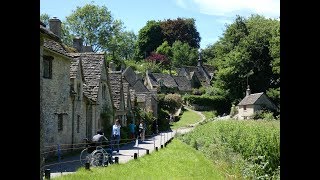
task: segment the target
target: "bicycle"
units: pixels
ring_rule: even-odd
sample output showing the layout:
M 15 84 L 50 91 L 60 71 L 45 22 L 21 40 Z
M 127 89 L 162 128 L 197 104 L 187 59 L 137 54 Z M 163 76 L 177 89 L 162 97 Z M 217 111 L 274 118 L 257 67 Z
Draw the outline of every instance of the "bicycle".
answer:
M 112 158 L 111 154 L 107 152 L 104 148 L 98 145 L 94 142 L 89 141 L 86 137 L 85 139 L 86 144 L 86 148 L 82 150 L 81 154 L 80 155 L 80 164 L 84 166 L 87 161 L 90 165 L 91 166 L 95 167 L 100 166 L 108 166 L 108 164 L 112 164 Z

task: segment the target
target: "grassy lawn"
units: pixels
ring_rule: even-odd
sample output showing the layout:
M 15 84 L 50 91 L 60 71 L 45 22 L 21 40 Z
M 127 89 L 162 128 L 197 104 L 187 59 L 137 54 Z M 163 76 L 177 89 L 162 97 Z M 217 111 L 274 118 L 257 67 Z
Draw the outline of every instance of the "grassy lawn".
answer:
M 222 174 L 217 169 L 210 160 L 209 160 L 200 152 L 187 145 L 179 140 L 175 139 L 166 147 L 156 152 L 151 153 L 151 155 L 146 155 L 136 160 L 132 160 L 125 164 L 118 164 L 103 168 L 93 168 L 89 171 L 83 168 L 79 169 L 76 173 L 62 176 L 54 179 L 62 180 L 66 179 L 71 180 L 88 179 L 92 180 L 109 179 L 176 179 L 216 179 L 214 180 L 224 179 Z
M 197 122 L 201 121 L 201 116 L 196 113 L 192 111 L 190 111 L 186 109 L 183 113 L 180 120 L 176 122 L 172 123 L 171 129 L 176 129 L 181 127 L 185 127 L 189 125 L 189 124 L 193 124 Z
M 206 118 L 207 119 L 214 118 L 215 116 L 216 115 L 212 112 L 214 111 L 200 111 Z

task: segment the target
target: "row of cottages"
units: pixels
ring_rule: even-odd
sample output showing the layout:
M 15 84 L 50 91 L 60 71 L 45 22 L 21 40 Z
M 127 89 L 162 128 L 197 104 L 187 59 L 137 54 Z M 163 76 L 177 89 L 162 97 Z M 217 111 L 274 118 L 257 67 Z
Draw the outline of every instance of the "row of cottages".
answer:
M 128 67 L 122 72 L 123 80 L 127 82 L 129 86 L 129 90 L 132 103 L 132 107 L 134 107 L 136 101 L 136 105 L 144 111 L 147 112 L 151 112 L 156 119 L 158 116 L 158 110 L 157 91 L 155 90 L 150 90 L 144 85 L 143 80 L 141 76 L 137 75 L 131 67 Z M 134 116 L 132 116 L 133 118 L 132 120 L 135 122 Z
M 178 92 L 182 94 L 191 93 L 193 88 L 198 88 L 202 86 L 206 87 L 210 86 L 210 83 L 213 76 L 214 70 L 212 66 L 207 65 L 203 65 L 200 55 L 199 57 L 197 66 L 182 66 L 181 68 L 177 68 L 177 76 L 169 74 L 155 73 L 148 71 L 146 72 L 146 76 L 144 84 L 149 90 L 155 90 L 161 93 L 173 93 Z
M 83 142 L 83 138 L 91 138 L 94 133 L 99 129 L 112 124 L 114 119 L 113 106 L 111 95 L 111 89 L 109 85 L 108 74 L 104 53 L 84 52 L 82 51 L 89 48 L 81 48 L 81 40 L 79 44 L 79 39 L 75 39 L 74 43 L 77 53 L 70 53 L 62 43 L 60 39 L 61 33 L 61 21 L 58 19 L 49 19 L 50 30 L 47 29 L 43 23 L 40 23 L 40 34 L 49 34 L 46 36 L 40 35 L 40 114 L 42 138 L 41 143 L 42 147 L 41 151 L 45 157 L 49 155 L 53 155 L 57 153 L 57 144 L 60 144 L 60 148 L 62 153 L 67 149 L 77 148 L 73 145 Z
M 115 65 L 111 62 L 108 68 L 104 53 L 94 53 L 91 46 L 83 46 L 83 42 L 82 38 L 73 38 L 73 48 L 65 47 L 60 38 L 61 34 L 61 21 L 58 19 L 50 19 L 49 24 L 50 30 L 46 28 L 44 24 L 40 22 L 40 32 L 41 36 L 40 43 L 40 103 L 41 108 L 40 114 L 42 134 L 41 145 L 45 156 L 49 155 L 53 155 L 57 153 L 57 143 L 62 151 L 74 149 L 83 142 L 83 138 L 90 138 L 95 134 L 98 129 L 103 129 L 108 132 L 106 128 L 111 126 L 116 118 L 120 119 L 123 126 L 127 125 L 129 120 L 134 120 L 133 108 L 136 100 L 143 110 L 151 112 L 157 117 L 157 110 L 156 91 L 150 91 L 142 84 L 142 79 L 132 71 L 131 67 L 116 72 Z
M 251 94 L 251 91 L 249 85 L 248 86 L 246 91 L 246 95 L 240 102 L 237 106 L 238 110 L 238 114 L 235 117 L 235 119 L 251 119 L 254 114 L 255 113 L 260 110 L 267 109 L 272 110 L 276 110 L 278 109 L 276 105 L 272 102 L 264 92 L 257 93 Z

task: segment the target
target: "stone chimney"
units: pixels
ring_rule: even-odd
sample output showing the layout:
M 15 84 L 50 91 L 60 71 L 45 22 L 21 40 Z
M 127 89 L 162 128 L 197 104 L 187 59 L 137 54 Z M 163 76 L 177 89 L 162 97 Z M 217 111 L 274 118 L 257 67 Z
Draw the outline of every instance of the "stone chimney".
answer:
M 73 39 L 73 46 L 79 53 L 83 52 L 83 39 L 80 37 L 76 37 L 74 38 Z
M 58 18 L 57 20 L 57 17 L 53 17 L 53 19 L 49 19 L 49 25 L 50 31 L 51 31 L 60 38 L 61 38 L 61 22 Z
M 199 51 L 198 59 L 198 63 L 197 66 L 202 66 L 202 62 L 201 51 Z
M 111 72 L 116 71 L 116 66 L 112 60 L 111 61 L 109 64 L 109 71 Z
M 83 46 L 82 48 L 83 52 L 93 52 L 93 50 L 92 46 Z
M 246 91 L 246 96 L 249 96 L 251 93 L 251 91 L 249 86 L 248 84 Z

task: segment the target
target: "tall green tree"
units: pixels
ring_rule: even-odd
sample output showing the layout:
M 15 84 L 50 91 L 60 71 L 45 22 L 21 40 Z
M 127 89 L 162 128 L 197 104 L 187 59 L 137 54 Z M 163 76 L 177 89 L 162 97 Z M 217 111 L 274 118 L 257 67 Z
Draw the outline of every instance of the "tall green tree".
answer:
M 161 22 L 161 28 L 164 36 L 164 40 L 169 42 L 170 47 L 176 41 L 180 41 L 186 43 L 188 43 L 189 46 L 193 48 L 199 48 L 200 46 L 200 41 L 201 39 L 199 33 L 196 28 L 195 21 L 193 18 L 178 18 L 176 19 L 172 19 L 174 20 L 168 19 L 166 20 Z
M 210 46 L 206 49 L 207 55 L 207 60 L 216 67 L 215 77 L 213 83 L 213 89 L 211 93 L 215 93 L 224 94 L 224 96 L 229 98 L 229 100 L 237 102 L 244 97 L 247 84 L 249 84 L 252 92 L 265 92 L 270 88 L 278 88 L 280 84 L 273 83 L 277 80 L 277 62 L 280 62 L 280 58 L 276 59 L 279 53 L 279 38 L 280 34 L 275 31 L 279 25 L 279 21 L 274 19 L 268 19 L 259 15 L 253 15 L 246 19 L 238 15 L 232 24 L 227 26 L 223 35 L 214 45 Z
M 188 43 L 184 43 L 180 41 L 177 41 L 173 43 L 172 48 L 172 63 L 174 67 L 181 67 L 182 65 L 193 66 L 197 64 L 198 54 L 198 52 L 196 48 L 193 48 L 188 45 Z
M 153 51 L 159 46 L 163 43 L 163 36 L 162 31 L 160 26 L 160 22 L 157 22 L 153 20 L 152 21 L 148 21 L 145 26 L 141 29 L 139 30 L 138 37 L 136 45 L 135 55 L 135 59 L 138 60 L 144 59 L 149 56 L 152 51 Z
M 113 34 L 114 29 L 118 28 L 117 22 L 115 23 L 111 15 L 111 13 L 106 6 L 100 6 L 91 4 L 87 4 L 82 7 L 77 7 L 72 13 L 72 14 L 66 17 L 66 25 L 74 36 L 79 36 L 84 39 L 82 40 L 86 46 L 91 45 L 94 51 L 108 51 L 112 48 L 112 44 L 108 43 L 112 40 L 114 33 Z

